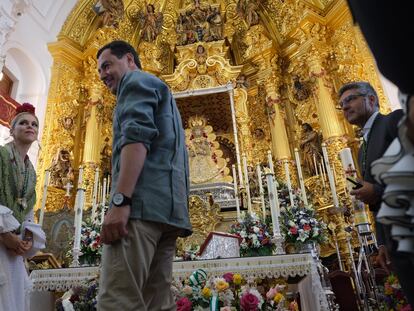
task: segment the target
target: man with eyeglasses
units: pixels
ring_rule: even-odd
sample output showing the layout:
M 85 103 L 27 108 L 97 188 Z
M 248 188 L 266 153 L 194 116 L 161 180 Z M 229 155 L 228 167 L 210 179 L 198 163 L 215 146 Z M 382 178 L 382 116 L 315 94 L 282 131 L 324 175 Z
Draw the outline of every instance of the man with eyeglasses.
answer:
M 377 183 L 371 173 L 371 163 L 381 157 L 394 139 L 397 137 L 398 131 L 397 125 L 403 114 L 401 109 L 394 111 L 387 115 L 384 115 L 379 112 L 379 102 L 377 94 L 373 87 L 368 82 L 353 82 L 343 85 L 339 91 L 339 105 L 343 112 L 345 118 L 350 124 L 358 126 L 361 130 L 363 141 L 359 151 L 358 158 L 362 187 L 351 192 L 358 199 L 369 205 L 370 210 L 376 215 L 380 207 L 382 194 L 384 190 L 384 186 Z M 385 247 L 385 236 L 384 227 L 378 223 L 376 225 L 376 236 L 379 248 L 379 254 L 378 259 L 381 266 L 387 271 L 390 263 L 387 251 Z

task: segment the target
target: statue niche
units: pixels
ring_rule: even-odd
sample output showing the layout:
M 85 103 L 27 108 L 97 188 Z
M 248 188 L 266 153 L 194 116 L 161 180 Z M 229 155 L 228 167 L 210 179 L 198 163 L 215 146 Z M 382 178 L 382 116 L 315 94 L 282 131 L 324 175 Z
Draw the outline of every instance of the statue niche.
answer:
M 163 20 L 163 16 L 161 12 L 156 13 L 155 8 L 153 4 L 147 4 L 146 9 L 146 13 L 140 11 L 138 16 L 139 22 L 141 29 L 141 39 L 147 42 L 154 42 L 157 37 L 160 33 L 162 29 Z
M 93 9 L 96 14 L 102 18 L 102 25 L 105 26 L 117 28 L 121 19 L 123 18 L 124 12 L 124 5 L 122 0 L 99 0 L 93 5 Z
M 53 160 L 50 169 L 50 186 L 53 186 L 57 188 L 63 189 L 65 185 L 69 182 L 73 181 L 74 176 L 71 161 L 71 156 L 69 151 L 65 149 L 61 148 L 56 155 Z
M 213 128 L 209 125 L 207 125 L 207 120 L 203 117 L 193 116 L 189 118 L 188 124 L 189 128 L 185 130 L 186 134 L 186 142 L 189 156 L 190 176 L 190 182 L 193 184 L 202 184 L 224 182 L 232 182 L 232 178 L 229 174 L 229 169 L 227 166 L 227 160 L 222 157 L 223 155 L 219 142 L 216 141 L 216 136 L 213 132 Z
M 300 147 L 303 153 L 303 160 L 305 168 L 310 177 L 316 175 L 316 163 L 322 158 L 322 154 L 321 143 L 322 140 L 319 134 L 314 130 L 310 124 L 304 123 L 302 126 L 302 132 L 300 142 Z

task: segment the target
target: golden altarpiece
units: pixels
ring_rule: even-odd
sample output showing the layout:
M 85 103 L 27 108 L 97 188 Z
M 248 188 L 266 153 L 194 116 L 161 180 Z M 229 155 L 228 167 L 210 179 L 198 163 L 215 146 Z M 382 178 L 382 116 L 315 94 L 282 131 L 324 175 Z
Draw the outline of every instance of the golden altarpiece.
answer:
M 331 162 L 336 173 L 336 184 L 342 205 L 346 206 L 349 199 L 346 194 L 341 164 L 337 156 L 338 151 L 348 146 L 355 151 L 359 143 L 353 128 L 344 122 L 341 111 L 336 108 L 336 91 L 344 82 L 364 80 L 369 81 L 378 91 L 383 111 L 388 109 L 375 64 L 359 31 L 354 25 L 345 0 L 212 0 L 208 1 L 188 0 L 163 0 L 150 3 L 138 0 L 108 1 L 108 7 L 97 8 L 100 2 L 89 0 L 79 0 L 64 24 L 56 42 L 49 44 L 49 49 L 54 59 L 42 145 L 42 152 L 38 167 L 38 194 L 42 193 L 45 169 L 49 169 L 51 174 L 46 203 L 45 226 L 49 236 L 49 248 L 59 256 L 63 254 L 62 246 L 72 226 L 71 208 L 74 204 L 75 191 L 69 192 L 70 185 L 86 187 L 85 211 L 91 208 L 95 169 L 99 168 L 100 179 L 110 174 L 111 142 L 111 118 L 115 100 L 99 80 L 96 67 L 96 52 L 104 44 L 117 38 L 130 42 L 139 52 L 143 68 L 166 81 L 174 93 L 183 119 L 190 159 L 192 190 L 190 200 L 190 211 L 197 241 L 201 241 L 211 230 L 225 230 L 235 218 L 231 166 L 235 163 L 241 177 L 241 155 L 246 154 L 248 165 L 254 167 L 259 163 L 266 164 L 268 149 L 272 152 L 277 178 L 283 181 L 285 177 L 282 162 L 288 159 L 293 183 L 297 183 L 294 161 L 294 148 L 299 148 L 304 166 L 306 187 L 319 214 L 329 225 L 330 231 L 337 238 L 341 252 L 347 253 L 344 228 L 351 220 L 352 213 L 341 213 L 333 208 L 330 193 L 321 181 L 317 163 L 312 163 L 312 151 L 317 141 L 326 143 Z M 336 252 L 331 234 L 329 243 L 322 247 L 322 256 L 328 256 Z M 84 169 L 83 185 L 76 185 L 78 170 L 81 165 Z M 39 195 L 38 210 L 43 198 Z

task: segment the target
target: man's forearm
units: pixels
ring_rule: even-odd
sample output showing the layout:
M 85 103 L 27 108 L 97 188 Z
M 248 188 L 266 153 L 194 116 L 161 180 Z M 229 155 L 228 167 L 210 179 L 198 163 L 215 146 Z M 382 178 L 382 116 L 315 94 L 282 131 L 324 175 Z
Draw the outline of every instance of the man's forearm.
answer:
M 120 158 L 120 171 L 117 184 L 116 192 L 120 192 L 129 197 L 131 197 L 135 188 L 135 186 L 140 175 L 143 167 L 147 152 L 147 150 L 143 143 L 135 143 L 126 145 L 122 148 Z

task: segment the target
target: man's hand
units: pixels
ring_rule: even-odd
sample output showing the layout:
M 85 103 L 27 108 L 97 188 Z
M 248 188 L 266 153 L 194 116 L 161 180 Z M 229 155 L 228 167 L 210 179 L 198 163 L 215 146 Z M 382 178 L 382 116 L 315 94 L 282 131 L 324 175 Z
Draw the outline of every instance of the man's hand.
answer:
M 381 267 L 385 270 L 387 274 L 390 274 L 389 268 L 388 267 L 391 263 L 388 252 L 385 246 L 386 245 L 380 245 L 378 248 L 378 254 L 377 261 Z
M 362 185 L 362 187 L 351 191 L 350 194 L 355 196 L 355 198 L 367 204 L 373 204 L 377 203 L 380 199 L 380 198 L 375 191 L 374 184 L 364 181 L 359 181 Z
M 128 235 L 127 225 L 130 214 L 130 206 L 117 207 L 110 208 L 104 219 L 104 220 L 101 232 L 101 238 L 103 243 L 107 244 L 111 244 Z

